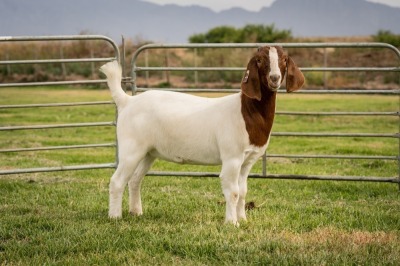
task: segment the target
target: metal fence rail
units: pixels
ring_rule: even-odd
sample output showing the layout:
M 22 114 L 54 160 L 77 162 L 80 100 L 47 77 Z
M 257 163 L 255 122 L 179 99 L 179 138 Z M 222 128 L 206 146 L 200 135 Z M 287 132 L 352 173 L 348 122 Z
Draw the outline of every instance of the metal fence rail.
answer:
M 0 153 L 4 153 L 30 151 L 36 151 L 55 150 L 75 149 L 86 148 L 105 147 L 114 147 L 117 145 L 114 143 L 106 143 L 102 144 L 88 144 L 78 145 L 58 146 L 36 147 L 32 148 L 20 148 L 4 149 L 0 149 Z
M 352 94 L 359 95 L 400 95 L 400 90 L 354 90 L 350 89 L 336 90 L 316 90 L 309 89 L 305 90 L 300 90 L 295 93 L 298 94 L 339 94 L 348 95 Z M 211 93 L 215 92 L 224 93 L 236 93 L 241 91 L 238 89 L 221 89 L 199 88 L 150 88 L 153 90 L 157 90 L 172 91 L 188 93 Z M 131 84 L 132 93 L 143 92 L 150 90 L 147 88 L 135 87 L 137 86 Z M 287 93 L 282 91 L 278 91 L 278 93 Z M 129 83 L 134 84 L 134 81 Z
M 16 42 L 20 43 L 29 42 L 76 41 L 99 41 L 107 43 L 113 48 L 114 57 L 92 58 L 76 58 L 21 60 L 6 60 L 0 61 L 0 65 L 50 64 L 59 63 L 69 64 L 74 63 L 82 63 L 105 62 L 113 60 L 120 60 L 120 55 L 118 45 L 111 39 L 105 36 L 97 35 L 73 35 L 69 36 L 42 36 L 4 37 L 0 37 L 0 43 L 11 42 Z M 7 132 L 19 130 L 49 130 L 59 128 L 65 128 L 109 126 L 115 127 L 115 121 L 108 121 L 104 122 L 72 123 L 57 124 L 27 125 L 0 126 L 0 132 Z M 93 169 L 112 168 L 116 166 L 115 162 L 111 163 L 79 165 L 52 167 L 30 168 L 20 169 L 0 170 L 0 175 L 27 173 L 46 172 Z M 65 150 L 95 148 L 116 148 L 116 142 L 112 143 L 100 143 L 76 145 L 67 145 L 40 147 L 12 148 L 0 149 L 0 153 L 14 153 L 38 151 Z M 76 102 L 54 103 L 30 104 L 0 105 L 0 110 L 28 108 L 50 108 L 87 106 L 108 105 L 113 105 L 113 101 L 95 101 L 91 102 Z M 105 83 L 105 80 L 76 80 L 72 81 L 29 82 L 21 83 L 1 83 L 0 88 L 5 87 L 27 87 L 38 86 L 61 85 L 81 85 Z
M 266 174 L 250 173 L 249 176 L 251 178 L 261 178 L 276 179 L 299 180 L 310 180 L 333 181 L 355 181 L 374 182 L 399 183 L 398 178 L 373 177 L 351 176 L 329 176 L 307 175 L 290 175 L 284 174 L 286 175 L 274 174 Z M 219 177 L 219 173 L 215 172 L 180 172 L 168 171 L 170 172 L 164 171 L 152 171 L 147 174 L 149 176 L 183 176 L 183 177 L 187 176 L 198 177 Z
M 314 155 L 292 154 L 267 154 L 263 156 L 263 160 L 262 173 L 251 173 L 248 177 L 261 178 L 298 179 L 313 180 L 364 181 L 398 183 L 400 188 L 400 137 L 399 132 L 389 133 L 345 133 L 303 132 L 272 132 L 272 136 L 281 137 L 302 137 L 335 138 L 351 137 L 364 138 L 391 138 L 398 139 L 399 151 L 397 155 L 375 156 L 349 155 Z M 235 48 L 256 48 L 266 45 L 278 45 L 284 48 L 374 48 L 387 49 L 393 52 L 395 57 L 399 63 L 397 67 L 299 67 L 304 72 L 391 72 L 400 73 L 400 51 L 395 47 L 389 44 L 381 43 L 276 43 L 272 44 L 258 43 L 251 44 L 150 44 L 140 47 L 134 54 L 132 59 L 131 84 L 132 94 L 149 90 L 148 88 L 142 88 L 137 86 L 137 75 L 139 72 L 150 71 L 245 71 L 244 67 L 168 67 L 163 66 L 157 67 L 141 66 L 137 66 L 139 56 L 145 51 L 155 49 L 160 49 L 191 48 L 189 49 L 224 48 L 228 49 Z M 352 159 L 385 160 L 397 161 L 399 170 L 398 176 L 389 177 L 385 178 L 381 177 L 327 176 L 303 175 L 277 175 L 267 174 L 267 158 L 300 158 L 323 159 Z M 287 112 L 283 111 L 275 113 L 279 115 L 310 116 L 372 116 L 395 117 L 400 117 L 400 105 L 398 110 L 390 112 Z M 330 90 L 324 89 L 322 90 L 301 90 L 296 93 L 303 94 L 336 94 L 377 95 L 391 95 L 395 96 L 400 95 L 400 90 L 354 90 L 350 89 Z M 205 92 L 214 92 L 231 93 L 238 92 L 241 90 L 235 89 L 169 88 L 150 88 L 162 90 L 194 93 Z M 185 176 L 208 177 L 217 177 L 220 173 L 176 172 L 150 172 L 149 175 L 162 176 Z M 280 90 L 279 93 L 285 93 Z
M 94 105 L 101 105 L 106 104 L 104 105 L 111 104 L 115 104 L 111 101 L 96 101 L 94 102 L 84 102 L 64 103 L 56 103 L 36 104 L 29 104 L 9 105 L 0 105 L 0 109 L 8 109 L 27 108 L 48 107 L 55 107 L 74 106 Z
M 66 171 L 77 170 L 82 170 L 99 169 L 110 168 L 114 168 L 116 167 L 116 163 L 107 163 L 103 164 L 92 164 L 82 165 L 64 166 L 54 167 L 32 168 L 19 169 L 7 170 L 1 170 L 0 175 L 21 174 L 31 173 L 48 172 Z

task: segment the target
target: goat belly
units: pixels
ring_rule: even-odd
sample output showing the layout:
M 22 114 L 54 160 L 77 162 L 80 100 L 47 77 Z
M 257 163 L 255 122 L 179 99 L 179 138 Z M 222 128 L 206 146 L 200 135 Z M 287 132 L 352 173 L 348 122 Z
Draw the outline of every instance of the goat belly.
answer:
M 169 127 L 163 124 L 164 121 L 159 123 L 160 127 L 155 135 L 154 142 L 155 144 L 151 155 L 157 155 L 156 157 L 169 161 L 178 163 L 203 164 L 221 164 L 219 149 L 215 137 L 215 132 L 209 122 L 201 123 L 196 120 L 188 120 L 177 115 L 173 120 L 174 127 Z
M 199 156 L 199 154 L 194 155 L 190 155 L 183 152 L 184 153 L 175 153 L 171 152 L 167 153 L 162 151 L 161 152 L 157 150 L 152 150 L 148 153 L 152 156 L 163 160 L 180 164 L 185 164 L 206 165 L 218 165 L 222 164 L 220 158 L 215 157 L 211 156 L 206 156 L 208 154 L 204 154 L 205 156 Z
M 211 130 L 200 130 L 201 126 L 195 121 L 188 121 L 184 124 L 178 123 L 179 119 L 175 119 L 175 127 L 165 127 L 161 121 L 159 124 L 159 128 L 154 135 L 154 144 L 153 149 L 149 152 L 153 156 L 165 160 L 178 163 L 187 164 L 212 164 L 216 165 L 221 163 L 219 151 L 214 132 Z

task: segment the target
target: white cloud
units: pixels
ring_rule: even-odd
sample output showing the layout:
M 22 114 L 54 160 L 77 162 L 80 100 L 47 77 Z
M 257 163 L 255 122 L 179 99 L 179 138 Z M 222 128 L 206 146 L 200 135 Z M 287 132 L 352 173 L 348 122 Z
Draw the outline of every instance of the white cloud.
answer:
M 196 0 L 146 0 L 144 1 L 155 3 L 162 5 L 167 4 L 175 4 L 185 6 L 192 5 L 196 5 L 206 7 L 218 12 L 224 10 L 229 9 L 233 7 L 240 7 L 247 10 L 252 11 L 259 11 L 262 7 L 266 7 L 271 5 L 274 0 L 204 0 L 200 1 Z
M 372 2 L 384 4 L 394 7 L 400 7 L 400 0 L 368 0 L 366 1 Z
M 154 3 L 162 5 L 169 4 L 174 4 L 183 6 L 196 5 L 200 6 L 207 7 L 217 12 L 235 7 L 240 7 L 247 10 L 252 11 L 259 11 L 261 8 L 270 6 L 275 0 L 201 0 L 203 1 L 195 0 L 143 0 L 145 1 Z M 400 7 L 400 0 L 368 0 L 366 1 L 384 4 L 395 7 Z

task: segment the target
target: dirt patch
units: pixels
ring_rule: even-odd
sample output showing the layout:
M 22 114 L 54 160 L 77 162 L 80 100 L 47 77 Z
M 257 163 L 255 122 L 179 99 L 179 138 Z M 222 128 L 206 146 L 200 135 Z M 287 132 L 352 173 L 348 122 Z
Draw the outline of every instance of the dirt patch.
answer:
M 399 235 L 394 232 L 387 232 L 379 231 L 375 232 L 357 231 L 351 231 L 349 232 L 332 228 L 319 228 L 309 232 L 301 233 L 286 232 L 282 232 L 280 236 L 286 241 L 291 242 L 295 244 L 300 244 L 323 245 L 335 243 L 344 247 L 358 247 L 373 244 L 385 245 L 390 244 L 399 243 Z

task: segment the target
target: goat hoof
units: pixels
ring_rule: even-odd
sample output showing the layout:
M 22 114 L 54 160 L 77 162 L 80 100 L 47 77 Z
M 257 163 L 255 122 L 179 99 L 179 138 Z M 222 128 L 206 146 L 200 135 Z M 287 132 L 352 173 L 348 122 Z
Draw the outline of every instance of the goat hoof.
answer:
M 142 212 L 132 211 L 131 211 L 128 213 L 132 216 L 141 216 L 144 214 Z
M 240 225 L 238 221 L 227 220 L 226 222 L 225 220 L 225 224 L 232 225 L 233 225 L 233 226 L 238 228 Z
M 247 223 L 247 220 L 245 216 L 244 218 L 242 217 L 239 219 L 237 220 L 240 220 L 242 222 Z
M 108 217 L 111 219 L 118 219 L 122 218 L 122 214 L 110 213 L 109 213 Z

